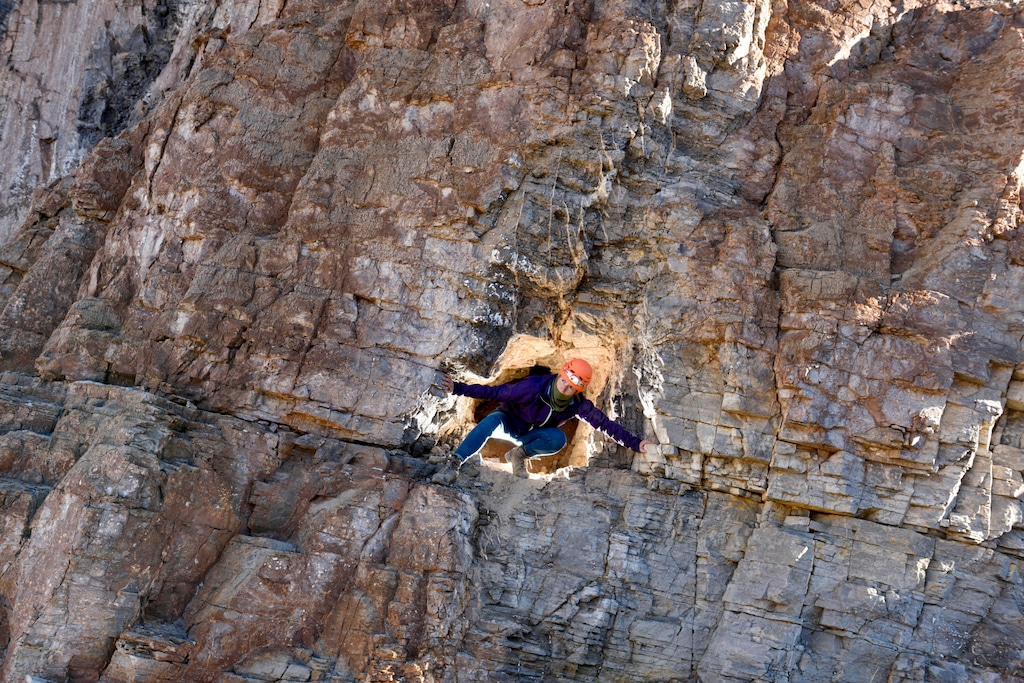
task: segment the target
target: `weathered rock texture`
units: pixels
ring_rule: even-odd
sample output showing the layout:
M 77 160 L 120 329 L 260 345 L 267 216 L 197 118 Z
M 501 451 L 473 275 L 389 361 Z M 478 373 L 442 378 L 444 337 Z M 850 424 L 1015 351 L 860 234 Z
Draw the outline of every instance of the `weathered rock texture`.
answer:
M 0 177 L 0 243 L 7 242 L 16 226 L 29 215 L 28 201 L 35 190 L 74 172 L 86 154 L 104 137 L 116 135 L 131 122 L 137 122 L 161 91 L 148 89 L 171 59 L 176 27 L 197 21 L 197 13 L 209 10 L 187 0 L 129 0 L 125 2 L 79 2 L 75 0 L 5 0 L 0 3 L 0 34 L 3 38 L 4 65 L 0 77 L 0 132 L 5 154 Z M 170 63 L 166 76 L 173 79 L 180 65 Z
M 1024 237 L 1024 9 L 1016 3 L 526 1 L 54 2 L 0 2 L 5 70 L 0 76 L 0 491 L 0 632 L 3 681 L 651 681 L 927 682 L 1024 680 Z M 534 479 L 519 481 L 494 457 L 479 480 L 442 488 L 429 482 L 439 460 L 471 425 L 475 405 L 427 392 L 439 367 L 472 381 L 505 381 L 581 354 L 597 367 L 590 395 L 622 423 L 660 445 L 645 455 L 627 452 L 581 426 L 566 453 L 533 464 Z

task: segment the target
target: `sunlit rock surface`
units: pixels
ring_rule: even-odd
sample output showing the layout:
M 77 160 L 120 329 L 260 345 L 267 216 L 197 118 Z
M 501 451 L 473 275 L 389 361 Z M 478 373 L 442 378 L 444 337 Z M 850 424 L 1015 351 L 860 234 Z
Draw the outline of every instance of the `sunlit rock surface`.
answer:
M 1024 680 L 1024 507 L 1024 242 L 1019 234 L 1024 176 L 1024 11 L 1019 4 L 528 2 L 265 2 L 0 0 L 4 61 L 0 82 L 0 635 L 3 681 L 579 681 L 998 682 Z M 439 368 L 473 382 L 505 382 L 579 355 L 596 366 L 589 397 L 657 448 L 633 454 L 581 425 L 564 453 L 532 463 L 532 479 L 517 480 L 494 452 L 479 479 L 441 488 L 429 478 L 473 422 L 477 405 L 427 392 Z

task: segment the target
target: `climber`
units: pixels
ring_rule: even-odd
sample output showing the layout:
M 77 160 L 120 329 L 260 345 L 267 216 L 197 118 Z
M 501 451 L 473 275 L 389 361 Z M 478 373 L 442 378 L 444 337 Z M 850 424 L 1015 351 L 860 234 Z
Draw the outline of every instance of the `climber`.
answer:
M 501 402 L 500 406 L 483 419 L 466 437 L 455 452 L 460 464 L 450 464 L 433 476 L 434 483 L 451 484 L 459 474 L 476 477 L 482 457 L 477 458 L 487 440 L 500 428 L 519 444 L 505 455 L 516 477 L 528 478 L 525 462 L 529 458 L 557 453 L 566 445 L 566 435 L 558 426 L 575 417 L 579 417 L 620 444 L 638 452 L 644 452 L 650 442 L 639 438 L 608 417 L 589 400 L 582 395 L 592 377 L 592 367 L 583 359 L 574 359 L 567 362 L 557 374 L 533 376 L 499 386 L 456 383 L 448 374 L 443 377 L 443 388 L 446 393 Z

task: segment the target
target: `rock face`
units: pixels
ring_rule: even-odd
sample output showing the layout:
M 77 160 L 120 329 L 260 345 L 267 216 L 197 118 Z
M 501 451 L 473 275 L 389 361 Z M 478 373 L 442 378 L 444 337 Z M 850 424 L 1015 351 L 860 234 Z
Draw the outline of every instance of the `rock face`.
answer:
M 0 202 L 0 638 L 3 681 L 655 681 L 922 682 L 1024 680 L 1024 293 L 1024 13 L 1019 4 L 558 2 L 528 1 L 55 2 L 0 2 L 5 68 L 0 75 Z M 565 453 L 532 464 L 533 478 L 519 481 L 494 457 L 477 480 L 442 488 L 429 478 L 472 423 L 476 404 L 427 392 L 438 368 L 474 382 L 505 382 L 579 355 L 597 369 L 588 395 L 621 423 L 659 446 L 637 455 L 580 425 Z
M 202 4 L 165 0 L 146 0 L 115 3 L 78 2 L 74 0 L 3 0 L 0 4 L 0 34 L 3 38 L 4 69 L 0 78 L 0 133 L 6 155 L 0 173 L 0 243 L 6 243 L 19 223 L 30 214 L 28 201 L 36 190 L 73 173 L 82 160 L 101 139 L 119 134 L 130 122 L 137 122 L 160 91 L 146 92 L 170 60 L 177 26 L 195 22 Z M 173 79 L 176 65 L 170 64 L 166 76 Z

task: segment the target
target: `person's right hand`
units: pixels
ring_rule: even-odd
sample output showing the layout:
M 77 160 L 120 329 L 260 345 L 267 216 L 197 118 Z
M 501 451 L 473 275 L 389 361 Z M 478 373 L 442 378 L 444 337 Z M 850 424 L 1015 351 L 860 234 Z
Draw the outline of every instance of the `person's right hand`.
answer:
M 444 374 L 442 381 L 442 386 L 446 393 L 451 394 L 454 390 L 454 382 L 453 378 L 449 374 Z

